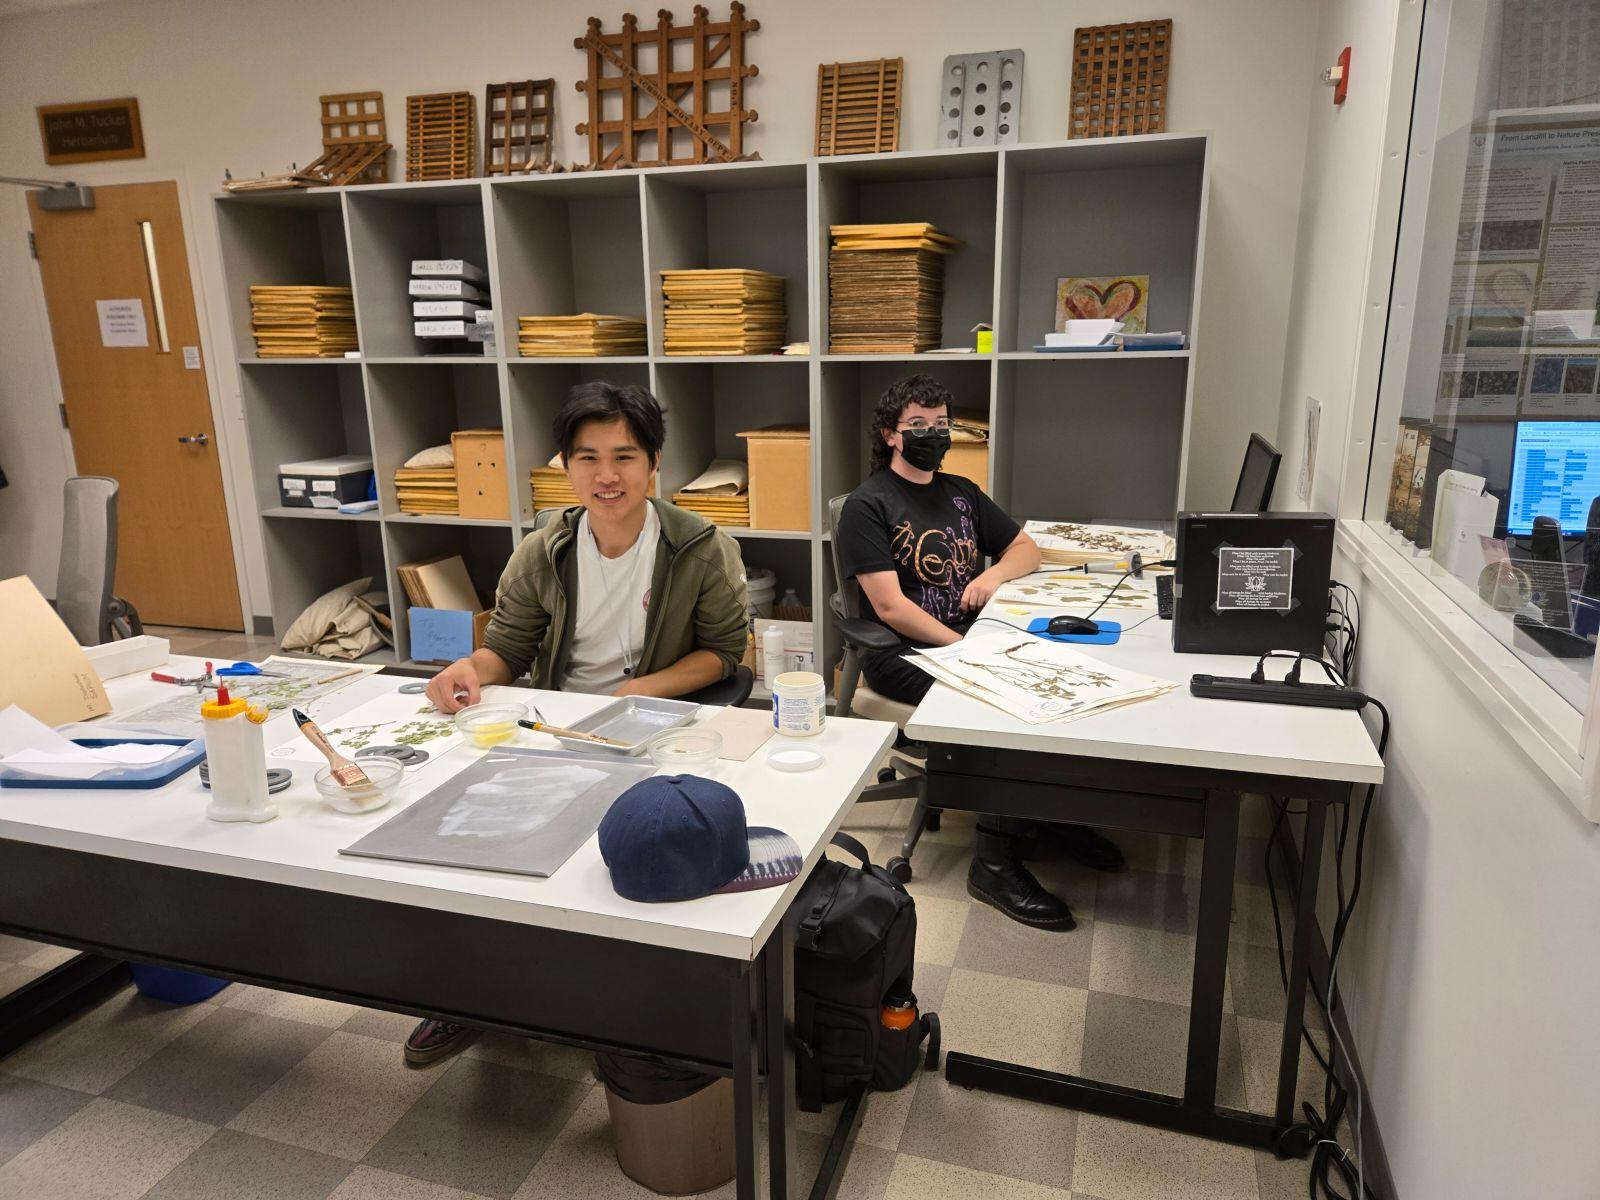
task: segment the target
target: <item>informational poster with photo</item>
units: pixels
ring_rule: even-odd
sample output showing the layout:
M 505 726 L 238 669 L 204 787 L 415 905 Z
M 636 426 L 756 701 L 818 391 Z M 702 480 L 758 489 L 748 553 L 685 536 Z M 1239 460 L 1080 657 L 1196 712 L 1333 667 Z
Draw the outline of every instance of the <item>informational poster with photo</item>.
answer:
M 1434 419 L 1600 418 L 1600 338 L 1596 337 L 1596 309 L 1600 302 L 1600 109 L 1589 115 L 1569 110 L 1564 114 L 1499 112 L 1472 133 L 1436 399 Z
M 1584 354 L 1565 354 L 1537 350 L 1528 360 L 1528 380 L 1521 410 L 1524 416 L 1587 418 L 1600 418 L 1600 397 L 1597 393 L 1597 379 L 1600 375 L 1600 359 L 1594 351 Z

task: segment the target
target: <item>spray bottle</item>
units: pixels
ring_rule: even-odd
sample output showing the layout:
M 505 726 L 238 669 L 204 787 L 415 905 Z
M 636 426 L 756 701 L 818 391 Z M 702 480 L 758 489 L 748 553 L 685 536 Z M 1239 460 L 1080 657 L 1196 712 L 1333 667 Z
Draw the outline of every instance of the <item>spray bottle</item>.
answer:
M 253 707 L 245 700 L 231 698 L 225 684 L 219 686 L 216 699 L 201 705 L 212 799 L 206 811 L 211 820 L 265 822 L 278 816 L 276 805 L 269 803 L 263 732 L 268 713 L 266 709 Z

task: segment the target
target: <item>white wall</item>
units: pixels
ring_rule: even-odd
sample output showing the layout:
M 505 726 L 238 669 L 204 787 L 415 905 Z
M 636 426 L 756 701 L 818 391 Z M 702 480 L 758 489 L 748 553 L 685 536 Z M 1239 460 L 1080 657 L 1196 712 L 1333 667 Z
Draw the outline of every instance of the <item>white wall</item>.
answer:
M 1387 774 L 1372 823 L 1361 904 L 1339 972 L 1390 1167 L 1401 1197 L 1568 1200 L 1596 1196 L 1600 1151 L 1592 1128 L 1600 1103 L 1600 1026 L 1593 1020 L 1593 997 L 1600 993 L 1600 945 L 1593 932 L 1600 905 L 1600 830 L 1583 820 L 1466 688 L 1426 653 L 1401 612 L 1347 562 L 1337 560 L 1334 572 L 1361 592 L 1360 686 L 1386 703 L 1395 718 Z M 1312 507 L 1358 514 L 1382 336 L 1387 277 L 1382 244 L 1394 237 L 1395 209 L 1383 198 L 1391 118 L 1408 119 L 1409 95 L 1386 93 L 1383 65 L 1396 63 L 1396 31 L 1411 0 L 1323 0 L 1315 47 L 1326 62 L 1346 43 L 1353 46 L 1352 94 L 1341 111 L 1317 98 L 1308 123 L 1306 175 L 1284 374 L 1281 444 L 1287 452 L 1278 503 L 1293 507 L 1306 396 L 1322 400 L 1322 434 Z M 1494 13 L 1454 13 L 1454 21 L 1482 32 L 1498 21 Z M 1483 0 L 1454 0 L 1454 8 L 1484 8 Z M 1347 454 L 1362 459 L 1348 475 L 1341 466 Z M 1432 146 L 1412 157 L 1428 170 Z M 1429 19 L 1445 15 L 1436 0 Z
M 220 398 L 220 432 L 240 497 L 250 496 L 210 201 L 226 166 L 243 175 L 309 160 L 318 144 L 316 98 L 320 93 L 379 88 L 385 95 L 391 140 L 403 145 L 406 94 L 483 87 L 487 81 L 552 76 L 559 82 L 557 156 L 569 160 L 581 151 L 574 130 L 584 99 L 572 87 L 585 59 L 571 44 L 594 13 L 615 28 L 624 9 L 573 0 L 479 0 L 467 7 L 412 0 L 275 0 L 194 5 L 172 0 L 122 1 L 0 20 L 0 171 L 89 181 L 178 178 L 186 202 L 190 241 L 196 249 L 210 377 Z M 1312 96 L 1314 0 L 1169 0 L 1160 11 L 1175 20 L 1169 128 L 1216 134 L 1188 500 L 1195 505 L 1215 505 L 1229 494 L 1246 434 L 1276 427 L 1307 106 Z M 1142 15 L 1113 0 L 1028 0 L 998 8 L 949 0 L 879 4 L 754 0 L 749 11 L 763 26 L 749 41 L 749 58 L 761 68 L 747 99 L 760 113 L 749 143 L 769 161 L 804 157 L 812 146 L 817 63 L 888 55 L 906 58 L 907 81 L 902 148 L 931 146 L 937 81 L 946 53 L 1015 45 L 1027 50 L 1022 135 L 1037 142 L 1064 138 L 1070 40 L 1074 28 Z M 0 202 L 0 382 L 0 458 L 15 485 L 0 492 L 0 577 L 25 571 L 52 587 L 59 514 L 53 497 L 65 470 L 35 270 L 24 253 L 25 207 L 14 192 Z M 39 103 L 137 95 L 149 154 L 145 162 L 53 170 L 43 165 L 33 107 Z M 250 608 L 268 609 L 257 519 L 233 514 L 245 552 Z
M 1357 1045 L 1399 1194 L 1407 1198 L 1591 1200 L 1600 1190 L 1600 1141 L 1593 1133 L 1600 1102 L 1600 1024 L 1594 1020 L 1595 997 L 1600 995 L 1600 834 L 1510 741 L 1480 701 L 1423 652 L 1397 609 L 1369 586 L 1363 589 L 1359 685 L 1388 704 L 1396 722 L 1384 785 L 1373 817 L 1362 900 L 1340 971 L 1341 987 L 1348 991 Z
M 1313 52 L 1319 67 L 1331 66 L 1344 46 L 1352 47 L 1350 85 L 1344 105 L 1332 104 L 1333 88 L 1324 86 L 1312 101 L 1306 133 L 1306 157 L 1281 396 L 1278 443 L 1284 457 L 1274 497 L 1274 507 L 1336 512 L 1352 414 L 1362 406 L 1352 402 L 1356 365 L 1354 352 L 1363 314 L 1361 301 L 1369 285 L 1366 250 L 1374 234 L 1374 198 L 1382 160 L 1399 0 L 1323 0 Z M 1311 495 L 1304 503 L 1295 494 L 1304 452 L 1306 411 L 1314 399 L 1321 408 Z

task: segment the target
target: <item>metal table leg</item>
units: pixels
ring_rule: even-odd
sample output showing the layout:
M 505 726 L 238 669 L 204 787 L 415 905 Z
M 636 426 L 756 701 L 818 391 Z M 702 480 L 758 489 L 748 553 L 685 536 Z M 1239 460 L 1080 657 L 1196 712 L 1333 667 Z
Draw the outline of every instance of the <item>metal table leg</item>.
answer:
M 1315 908 L 1321 864 L 1328 806 L 1326 801 L 1310 800 L 1307 805 L 1301 854 L 1300 875 L 1280 1058 L 1275 1116 L 1281 1128 L 1293 1124 L 1301 1040 L 1304 1026 L 1304 1009 L 1312 939 L 1316 925 Z
M 760 1193 L 758 1176 L 759 1156 L 759 1128 L 757 1076 L 759 1053 L 758 991 L 759 964 L 752 964 L 749 969 L 741 972 L 732 983 L 731 1011 L 732 1056 L 734 1096 L 735 1173 L 737 1200 L 756 1200 Z
M 1209 792 L 1206 799 L 1201 888 L 1198 910 L 1195 957 L 1193 970 L 1183 1103 L 1186 1110 L 1209 1111 L 1215 1107 L 1221 1024 L 1227 975 L 1228 948 L 1239 821 L 1240 796 L 1232 792 Z
M 772 934 L 762 954 L 765 984 L 765 1043 L 767 1070 L 769 1188 L 771 1200 L 786 1200 L 799 1194 L 796 1186 L 794 1033 L 793 974 L 794 937 L 788 919 L 783 919 Z

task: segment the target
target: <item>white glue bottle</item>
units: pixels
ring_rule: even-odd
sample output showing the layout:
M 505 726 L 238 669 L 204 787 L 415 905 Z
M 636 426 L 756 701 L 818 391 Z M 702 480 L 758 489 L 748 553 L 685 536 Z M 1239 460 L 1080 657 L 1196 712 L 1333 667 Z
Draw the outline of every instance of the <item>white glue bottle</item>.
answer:
M 221 685 L 215 700 L 203 703 L 201 709 L 212 798 L 206 814 L 212 820 L 229 822 L 236 821 L 265 822 L 278 816 L 277 807 L 269 802 L 264 748 L 263 727 L 268 715 L 265 709 L 252 707 L 244 699 L 231 699 L 225 685 Z
M 784 638 L 782 630 L 773 623 L 764 631 L 762 644 L 763 664 L 762 681 L 770 693 L 777 676 L 784 672 Z

